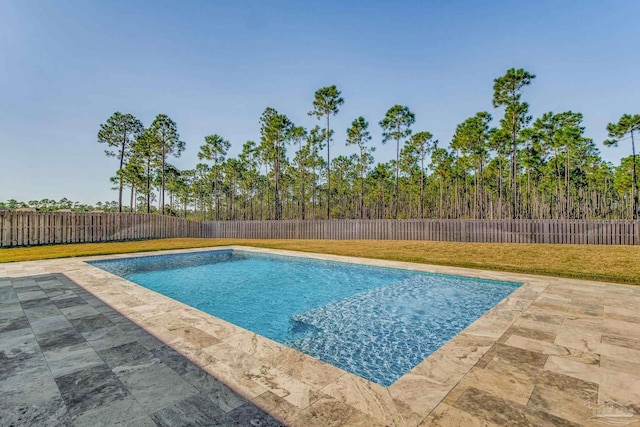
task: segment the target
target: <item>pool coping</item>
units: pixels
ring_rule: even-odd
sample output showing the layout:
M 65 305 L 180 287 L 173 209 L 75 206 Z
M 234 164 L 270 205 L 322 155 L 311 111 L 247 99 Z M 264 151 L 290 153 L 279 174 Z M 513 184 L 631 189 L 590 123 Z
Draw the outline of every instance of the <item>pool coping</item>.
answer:
M 346 425 L 398 425 L 415 426 L 425 421 L 491 348 L 519 321 L 522 314 L 553 284 L 579 285 L 599 289 L 615 286 L 621 294 L 638 295 L 637 290 L 630 286 L 568 279 L 381 260 L 242 246 L 218 246 L 213 247 L 72 258 L 4 264 L 5 274 L 13 274 L 62 273 L 152 334 L 184 355 L 207 372 L 274 416 L 291 425 L 303 425 L 320 416 L 327 422 Z M 384 387 L 285 346 L 281 344 L 90 265 L 87 261 L 221 250 L 226 249 L 299 257 L 384 267 L 522 283 L 521 286 L 390 386 Z

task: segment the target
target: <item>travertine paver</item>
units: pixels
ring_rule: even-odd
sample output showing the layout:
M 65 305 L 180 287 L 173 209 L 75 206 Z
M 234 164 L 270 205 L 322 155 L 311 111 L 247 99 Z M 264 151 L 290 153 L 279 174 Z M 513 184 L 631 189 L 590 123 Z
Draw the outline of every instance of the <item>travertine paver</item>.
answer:
M 137 416 L 137 405 L 156 422 L 169 425 L 189 413 L 196 422 L 232 414 L 248 417 L 263 408 L 284 424 L 303 425 L 493 426 L 597 425 L 597 421 L 607 420 L 607 408 L 616 408 L 629 422 L 640 418 L 640 287 L 584 281 L 324 255 L 244 248 L 253 250 L 432 272 L 520 282 L 524 285 L 389 387 L 383 387 L 91 266 L 77 259 L 0 264 L 0 327 L 20 331 L 28 321 L 34 335 L 28 338 L 6 334 L 0 344 L 0 352 L 7 346 L 26 354 L 36 354 L 37 340 L 42 340 L 47 349 L 42 357 L 14 358 L 6 364 L 14 373 L 16 384 L 23 384 L 25 393 L 8 396 L 8 402 L 28 401 L 30 386 L 25 375 L 37 375 L 42 393 L 38 416 L 66 418 L 75 411 L 61 412 L 61 401 L 45 374 L 44 367 L 64 378 L 76 367 L 116 396 L 123 391 L 102 372 L 94 354 L 78 339 L 78 333 L 107 365 L 128 362 L 111 370 L 128 394 L 114 400 L 130 418 Z M 64 273 L 55 277 L 82 285 L 87 308 L 62 301 L 76 297 L 66 289 L 48 289 L 48 280 L 36 282 L 37 274 Z M 158 375 L 185 381 L 175 388 L 179 404 L 150 390 L 174 382 L 158 379 Z M 136 323 L 123 333 L 120 323 L 112 327 L 102 316 L 112 322 L 118 311 Z M 176 375 L 168 374 L 151 361 L 155 357 Z M 188 370 L 190 364 L 181 354 L 205 370 Z M 205 404 L 204 397 L 217 400 L 213 409 Z M 143 254 L 90 258 L 97 259 L 145 255 Z M 95 309 L 104 300 L 111 308 Z M 4 400 L 6 390 L 1 382 L 0 391 Z M 51 301 L 41 302 L 43 291 Z M 4 291 L 10 282 L 15 291 Z M 165 253 L 202 251 L 197 249 Z
M 121 425 L 139 426 L 216 425 L 280 425 L 282 424 L 133 323 L 63 275 L 56 273 L 0 279 L 0 426 L 76 426 Z

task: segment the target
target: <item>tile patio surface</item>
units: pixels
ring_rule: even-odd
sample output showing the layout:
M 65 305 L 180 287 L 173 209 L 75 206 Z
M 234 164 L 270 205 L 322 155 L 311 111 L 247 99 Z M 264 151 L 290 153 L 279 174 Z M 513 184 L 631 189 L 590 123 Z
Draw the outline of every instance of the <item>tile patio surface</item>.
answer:
M 263 425 L 277 426 L 281 423 L 209 375 L 204 371 L 61 274 L 43 274 L 0 280 L 0 425 L 7 426 L 73 425 L 80 426 L 113 425 L 149 426 L 192 425 Z
M 0 425 L 111 425 L 121 422 L 131 425 L 312 425 L 477 426 L 543 426 L 604 425 L 610 412 L 594 410 L 608 402 L 616 404 L 620 420 L 640 420 L 640 287 L 584 281 L 313 254 L 298 254 L 308 257 L 520 282 L 524 285 L 389 387 L 381 386 L 84 263 L 89 260 L 146 255 L 123 255 L 0 264 Z M 254 250 L 292 255 L 293 251 Z M 162 252 L 193 252 L 205 249 Z

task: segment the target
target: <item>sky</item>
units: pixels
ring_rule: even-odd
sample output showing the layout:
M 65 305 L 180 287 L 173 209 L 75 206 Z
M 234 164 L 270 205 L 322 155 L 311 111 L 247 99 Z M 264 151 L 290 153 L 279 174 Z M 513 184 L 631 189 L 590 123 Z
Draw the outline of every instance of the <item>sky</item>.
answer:
M 331 123 L 336 132 L 331 156 L 354 152 L 343 145 L 351 120 L 361 115 L 368 119 L 378 162 L 394 157 L 394 147 L 381 145 L 379 122 L 393 104 L 407 105 L 416 115 L 414 131 L 429 131 L 447 147 L 458 123 L 480 111 L 490 111 L 496 124 L 502 112 L 491 107 L 493 80 L 513 67 L 524 68 L 537 76 L 523 96 L 535 118 L 548 111 L 577 111 L 583 113 L 587 136 L 595 140 L 605 160 L 618 164 L 621 157 L 632 154 L 629 144 L 616 148 L 603 147 L 607 123 L 617 121 L 623 113 L 640 113 L 639 1 L 454 1 L 246 1 L 140 1 L 0 0 L 0 200 L 69 199 L 86 203 L 118 199 L 108 180 L 118 168 L 117 160 L 104 155 L 105 146 L 97 142 L 98 127 L 115 111 L 134 114 L 147 126 L 159 112 L 172 117 L 187 148 L 181 157 L 170 161 L 181 169 L 194 168 L 205 135 L 220 134 L 231 142 L 230 155 L 237 156 L 245 140 L 259 141 L 259 117 L 266 107 L 273 107 L 299 125 L 312 127 L 319 122 L 308 116 L 316 89 L 336 84 L 346 101 Z

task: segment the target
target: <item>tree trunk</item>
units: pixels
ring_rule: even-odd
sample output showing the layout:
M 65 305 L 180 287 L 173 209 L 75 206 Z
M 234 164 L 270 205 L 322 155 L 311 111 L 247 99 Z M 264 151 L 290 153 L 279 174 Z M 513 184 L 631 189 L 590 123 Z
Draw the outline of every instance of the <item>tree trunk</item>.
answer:
M 517 148 L 515 134 L 514 135 L 512 150 L 512 174 L 511 178 L 512 182 L 512 218 L 514 219 L 518 218 L 517 204 L 518 200 L 517 195 Z
M 512 206 L 512 218 L 515 219 L 518 217 L 517 206 L 517 137 L 518 132 L 517 125 L 517 115 L 516 113 L 517 109 L 515 109 L 513 113 L 512 130 L 512 155 L 511 162 Z M 513 91 L 512 98 L 514 105 L 517 101 L 516 95 Z
M 215 218 L 218 222 L 220 220 L 219 203 L 219 198 L 217 186 L 218 185 L 219 175 L 218 177 L 219 172 L 217 156 L 215 161 L 214 166 L 215 170 L 214 171 L 213 194 L 212 201 L 215 200 Z M 210 215 L 213 215 L 213 205 L 211 208 Z
M 162 159 L 161 182 L 161 212 L 163 216 L 165 213 L 165 174 L 166 152 L 166 147 L 164 142 L 163 141 L 162 150 Z
M 363 219 L 364 217 L 364 175 L 365 163 L 363 146 L 360 144 L 360 172 L 361 186 L 359 206 L 360 214 L 360 218 Z
M 526 214 L 528 219 L 532 219 L 531 200 L 531 193 L 530 172 L 530 168 L 531 167 L 527 166 L 527 203 Z
M 300 141 L 299 147 L 300 157 L 300 215 L 300 219 L 303 220 L 305 219 L 305 203 L 304 180 L 304 163 L 302 159 L 302 146 Z
M 440 195 L 439 212 L 439 218 L 442 219 L 443 217 L 443 177 L 441 176 L 439 182 L 440 180 L 439 191 Z
M 274 163 L 274 167 L 275 187 L 274 191 L 275 207 L 275 219 L 280 220 L 282 215 L 280 202 L 279 185 L 279 172 L 280 166 L 279 162 L 281 157 L 279 156 L 280 152 L 279 141 L 276 141 L 276 157 Z
M 638 187 L 636 165 L 636 156 L 634 136 L 633 130 L 631 130 L 630 135 L 631 133 L 632 152 L 633 174 L 633 179 L 632 177 L 633 185 L 632 195 L 633 201 L 633 212 L 632 219 L 638 219 L 638 212 L 639 206 L 638 201 L 639 197 L 638 192 Z
M 120 154 L 120 165 L 118 173 L 119 177 L 119 212 L 122 212 L 123 186 L 123 175 L 122 177 L 124 162 L 124 158 L 126 146 L 127 135 L 125 131 L 123 138 Z
M 480 175 L 479 177 L 480 197 L 480 219 L 485 219 L 485 198 L 484 194 L 483 177 L 483 162 L 481 158 L 480 163 L 480 167 L 479 171 Z
M 150 159 L 147 159 L 147 189 L 146 187 L 147 195 L 147 213 L 150 213 L 151 193 L 151 188 L 150 183 L 151 179 L 150 174 Z
M 567 144 L 566 153 L 566 158 L 565 181 L 565 218 L 568 219 L 570 218 L 570 150 Z
M 422 155 L 421 158 L 421 173 L 420 192 L 420 218 L 424 220 L 424 155 Z
M 398 183 L 399 179 L 399 142 L 400 138 L 399 137 L 396 139 L 397 145 L 396 143 L 396 148 L 395 183 L 394 209 L 393 218 L 397 220 L 398 213 L 399 191 L 399 187 Z
M 500 154 L 499 153 L 498 170 L 498 208 L 497 206 L 498 211 L 497 213 L 498 219 L 502 219 L 503 204 L 502 195 L 502 158 Z
M 474 190 L 473 211 L 473 218 L 476 219 L 478 218 L 478 168 L 476 164 L 476 167 L 474 175 Z
M 133 184 L 131 185 L 130 204 L 130 208 L 131 212 L 135 212 L 134 207 L 135 207 L 134 203 L 135 197 L 134 199 L 135 193 L 135 185 Z
M 328 113 L 326 117 L 327 141 L 327 219 L 330 220 L 330 202 L 331 182 L 330 151 L 330 116 Z
M 561 215 L 560 214 L 560 173 L 557 148 L 554 147 L 554 153 L 556 169 L 556 218 L 559 219 Z

